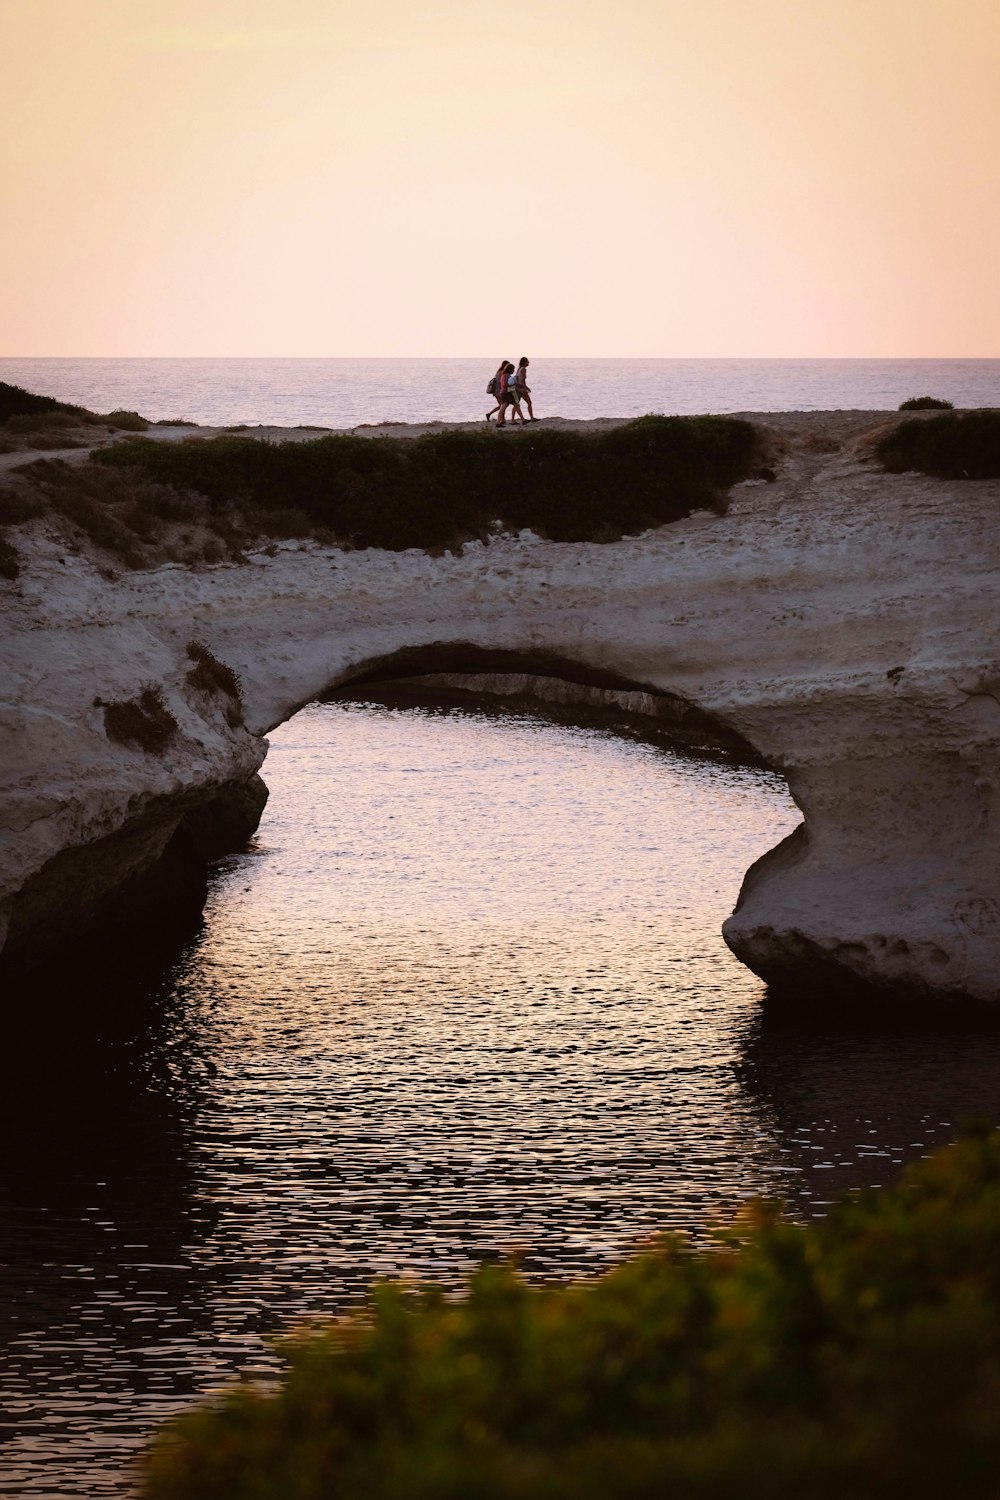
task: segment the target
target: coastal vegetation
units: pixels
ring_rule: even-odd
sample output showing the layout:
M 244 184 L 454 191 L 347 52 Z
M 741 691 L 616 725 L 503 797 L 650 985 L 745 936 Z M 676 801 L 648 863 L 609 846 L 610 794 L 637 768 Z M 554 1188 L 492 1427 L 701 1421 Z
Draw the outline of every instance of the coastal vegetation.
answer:
M 136 745 L 150 754 L 161 755 L 177 732 L 178 723 L 165 701 L 162 688 L 157 684 L 146 684 L 135 699 L 105 701 L 95 698 L 95 706 L 103 707 L 105 731 L 109 738 L 127 745 Z
M 15 546 L 8 540 L 1 530 L 0 533 L 0 576 L 10 581 L 16 580 L 20 573 L 20 560 Z
M 246 550 L 299 538 L 347 548 L 442 551 L 504 531 L 530 530 L 551 540 L 608 542 L 665 524 L 703 508 L 724 513 L 728 488 L 750 475 L 770 477 L 762 435 L 748 422 L 730 418 L 645 418 L 605 431 L 453 431 L 404 440 L 332 435 L 310 440 L 274 442 L 236 434 L 163 443 L 137 436 L 93 451 L 83 462 L 36 456 L 29 451 L 94 446 L 92 424 L 139 433 L 150 425 L 136 413 L 117 411 L 101 419 L 10 387 L 18 402 L 52 402 L 38 413 L 18 411 L 1 427 L 25 454 L 0 493 L 0 528 L 20 525 L 42 513 L 60 521 L 73 551 L 85 540 L 116 563 L 133 570 L 173 561 L 190 566 L 245 560 Z M 0 577 L 17 577 L 17 554 L 13 539 L 1 536 Z
M 20 573 L 20 561 L 16 547 L 9 539 L 6 528 L 23 524 L 44 511 L 44 503 L 35 495 L 25 494 L 3 487 L 0 491 L 0 576 L 10 581 L 16 580 Z
M 881 438 L 876 447 L 877 456 L 885 468 L 892 473 L 918 471 L 934 477 L 946 479 L 980 479 L 1000 477 L 1000 409 L 984 409 L 963 413 L 950 412 L 924 419 L 910 419 L 898 424 Z
M 210 694 L 221 695 L 226 701 L 226 716 L 231 728 L 238 727 L 243 721 L 243 696 L 241 679 L 233 669 L 223 662 L 202 642 L 192 638 L 188 643 L 186 649 L 187 656 L 194 664 L 186 675 L 186 683 L 197 690 Z
M 926 410 L 932 409 L 947 410 L 953 409 L 953 403 L 948 400 L 925 395 L 904 400 L 899 406 L 898 410 L 903 411 Z
M 28 503 L 34 502 L 36 512 L 54 515 L 69 523 L 98 548 L 110 554 L 127 567 L 139 569 L 147 558 L 143 543 L 151 539 L 155 522 L 147 513 L 148 507 L 139 503 L 134 487 L 117 476 L 107 475 L 90 463 L 71 466 L 57 459 L 46 458 L 35 460 L 21 469 L 15 477 L 27 482 L 30 488 L 20 493 Z
M 130 472 L 180 493 L 204 496 L 213 522 L 228 540 L 234 534 L 277 537 L 312 536 L 358 548 L 377 547 L 393 550 L 446 547 L 501 530 L 529 529 L 556 541 L 609 541 L 667 523 L 700 508 L 724 509 L 726 490 L 760 466 L 760 436 L 750 423 L 736 419 L 647 417 L 610 430 L 593 433 L 531 430 L 502 437 L 492 431 L 443 432 L 405 441 L 334 435 L 311 441 L 274 443 L 238 436 L 165 444 L 141 439 L 119 443 L 94 455 L 94 464 Z
M 99 420 L 113 430 L 119 431 L 144 432 L 149 429 L 150 423 L 136 411 L 127 409 L 117 409 L 100 417 Z
M 908 1171 L 897 1188 L 844 1199 L 825 1220 L 804 1228 L 787 1222 L 772 1205 L 753 1205 L 714 1251 L 693 1252 L 671 1238 L 589 1284 L 531 1288 L 513 1267 L 483 1267 L 457 1302 L 436 1289 L 376 1288 L 369 1315 L 289 1338 L 281 1347 L 288 1368 L 277 1390 L 245 1385 L 174 1423 L 154 1446 L 144 1488 L 151 1500 L 470 1500 L 659 1500 L 663 1496 L 721 1500 L 806 1496 L 813 1500 L 898 1500 L 945 1495 L 961 1500 L 995 1495 L 1000 1484 L 1000 1135 L 984 1125 Z
M 115 563 L 134 570 L 172 560 L 189 565 L 218 562 L 240 554 L 237 536 L 222 517 L 211 527 L 210 507 L 203 496 L 184 494 L 146 479 L 137 471 L 107 469 L 90 462 L 69 464 L 55 457 L 30 460 L 10 475 L 9 487 L 0 491 L 0 525 L 16 526 L 43 514 L 60 523 L 71 550 L 78 550 L 84 538 Z
M 12 417 L 45 415 L 55 413 L 72 416 L 82 421 L 92 416 L 85 408 L 60 401 L 48 396 L 38 395 L 12 384 L 0 381 L 0 424 L 6 424 Z
M 12 439 L 28 439 L 27 445 L 38 448 L 87 446 L 88 434 L 79 434 L 78 429 L 102 426 L 110 431 L 145 432 L 151 424 L 136 411 L 119 409 L 102 415 L 75 404 L 60 401 L 52 397 L 35 394 L 13 384 L 0 381 L 0 451 L 13 451 Z

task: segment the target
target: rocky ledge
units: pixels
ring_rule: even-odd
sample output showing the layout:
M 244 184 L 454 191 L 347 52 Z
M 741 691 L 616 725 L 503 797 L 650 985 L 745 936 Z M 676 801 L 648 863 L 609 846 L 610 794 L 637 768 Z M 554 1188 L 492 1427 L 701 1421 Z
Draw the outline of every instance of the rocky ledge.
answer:
M 885 473 L 870 460 L 867 437 L 890 418 L 869 412 L 762 416 L 783 452 L 775 481 L 751 480 L 735 487 L 728 515 L 699 513 L 637 538 L 610 543 L 547 543 L 527 534 L 467 545 L 457 556 L 339 550 L 314 543 L 285 543 L 236 562 L 192 568 L 175 564 L 115 576 L 84 548 L 74 554 L 43 517 L 19 531 L 20 577 L 2 588 L 0 941 L 8 971 L 28 964 L 126 896 L 149 914 L 183 883 L 178 871 L 246 837 L 259 815 L 267 732 L 317 695 L 402 672 L 536 670 L 661 705 L 696 738 L 704 726 L 784 773 L 804 819 L 799 830 L 750 869 L 723 935 L 735 954 L 772 985 L 804 1002 L 835 992 L 944 1005 L 1000 1001 L 1000 933 L 996 841 L 1000 729 L 1000 666 L 995 599 L 998 481 L 952 482 Z M 219 669 L 199 672 L 195 643 Z M 225 668 L 240 677 L 238 701 Z

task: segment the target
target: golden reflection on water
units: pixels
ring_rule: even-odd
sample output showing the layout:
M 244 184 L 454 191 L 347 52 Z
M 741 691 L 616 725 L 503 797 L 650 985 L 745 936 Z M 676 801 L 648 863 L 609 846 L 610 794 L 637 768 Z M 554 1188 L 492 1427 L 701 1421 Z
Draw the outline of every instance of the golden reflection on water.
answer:
M 517 952 L 529 953 L 533 942 L 560 946 L 573 969 L 576 946 L 595 923 L 629 969 L 628 946 L 646 922 L 655 922 L 673 957 L 683 950 L 683 934 L 703 933 L 716 945 L 718 926 L 731 909 L 744 866 L 799 820 L 780 781 L 760 773 L 678 760 L 648 746 L 518 718 L 503 722 L 454 714 L 315 705 L 274 735 L 266 769 L 273 797 L 257 840 L 258 866 L 221 889 L 213 908 L 210 962 L 245 973 L 248 917 L 252 914 L 254 959 L 283 965 L 294 950 L 301 976 L 316 969 L 327 986 L 330 963 L 372 943 L 380 961 L 417 969 L 454 954 L 470 961 L 489 945 L 509 940 Z
M 252 854 L 236 861 L 214 892 L 205 937 L 182 984 L 210 985 L 216 1004 L 217 1138 L 202 1190 L 233 1219 L 241 1260 L 278 1264 L 287 1252 L 292 1200 L 309 1200 L 295 1261 L 348 1301 L 372 1274 L 414 1273 L 453 1280 L 478 1261 L 518 1244 L 534 1275 L 563 1275 L 596 1269 L 658 1229 L 679 1228 L 696 1235 L 773 1180 L 756 1117 L 742 1101 L 731 1067 L 734 1024 L 758 1002 L 762 986 L 728 954 L 718 933 L 747 865 L 799 821 L 783 784 L 758 772 L 690 762 L 609 735 L 520 720 L 317 704 L 275 735 L 268 763 L 273 798 Z M 322 1211 L 321 1244 L 306 1220 Z
M 412 1274 L 456 1286 L 476 1262 L 517 1250 L 534 1278 L 592 1274 L 661 1229 L 682 1229 L 701 1241 L 752 1192 L 787 1193 L 797 1213 L 823 1212 L 834 1190 L 878 1181 L 949 1133 L 958 1114 L 988 1109 L 1000 1096 L 998 1040 L 782 1030 L 761 1007 L 762 985 L 727 952 L 719 933 L 747 866 L 799 822 L 783 783 L 762 773 L 687 761 L 606 733 L 522 719 L 314 704 L 276 733 L 265 770 L 273 794 L 253 847 L 221 865 L 200 934 L 150 988 L 102 973 L 106 1010 L 65 1007 L 65 995 L 30 997 L 40 1017 L 62 1003 L 62 1019 L 0 1058 L 0 1121 L 8 1149 L 0 1165 L 0 1372 L 8 1434 L 0 1462 L 4 1500 L 115 1496 L 128 1490 L 128 1461 L 159 1419 L 239 1371 L 274 1371 L 269 1332 L 358 1305 L 374 1276 Z

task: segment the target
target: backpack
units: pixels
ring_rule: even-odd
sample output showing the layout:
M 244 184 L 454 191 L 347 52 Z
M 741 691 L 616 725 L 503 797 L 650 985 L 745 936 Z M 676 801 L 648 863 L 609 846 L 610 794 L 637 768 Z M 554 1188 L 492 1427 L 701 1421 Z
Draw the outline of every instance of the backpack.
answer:
M 494 375 L 488 383 L 486 389 L 488 394 L 494 396 L 495 398 L 499 396 L 499 375 Z

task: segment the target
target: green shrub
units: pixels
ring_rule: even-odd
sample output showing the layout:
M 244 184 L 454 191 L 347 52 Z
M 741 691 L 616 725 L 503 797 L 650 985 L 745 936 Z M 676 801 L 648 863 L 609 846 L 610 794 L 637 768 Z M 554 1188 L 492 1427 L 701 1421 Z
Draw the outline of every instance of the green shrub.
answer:
M 157 481 L 206 496 L 215 512 L 242 512 L 266 530 L 272 517 L 276 535 L 309 534 L 321 529 L 356 547 L 431 548 L 489 534 L 495 522 L 510 530 L 529 528 L 557 541 L 610 540 L 664 524 L 700 508 L 724 508 L 724 491 L 752 472 L 759 458 L 760 438 L 751 424 L 733 418 L 646 418 L 598 433 L 530 429 L 501 437 L 493 430 L 440 432 L 404 442 L 335 434 L 312 441 L 275 443 L 232 435 L 182 444 L 163 444 L 141 439 L 123 442 L 94 455 L 96 464 L 134 469 Z
M 671 1239 L 590 1284 L 531 1289 L 511 1268 L 482 1269 L 456 1304 L 437 1290 L 376 1289 L 370 1316 L 285 1340 L 286 1373 L 276 1391 L 245 1386 L 172 1424 L 153 1450 L 145 1485 L 146 1500 L 618 1500 L 914 1500 L 991 1500 L 1000 1490 L 1000 1136 L 982 1128 L 908 1172 L 897 1189 L 846 1200 L 814 1227 L 793 1226 L 765 1204 L 750 1209 L 719 1252 L 693 1252 Z
M 144 561 L 143 554 L 136 544 L 139 539 L 117 511 L 100 503 L 99 499 L 83 489 L 67 486 L 56 490 L 51 496 L 55 509 L 82 530 L 95 545 L 117 557 L 129 568 L 140 568 Z
M 241 519 L 245 521 L 251 532 L 280 540 L 307 537 L 315 534 L 323 528 L 316 524 L 303 508 L 291 506 L 248 506 L 242 512 Z
M 116 516 L 124 528 L 145 543 L 150 543 L 155 539 L 157 528 L 157 520 L 152 510 L 143 505 L 140 500 L 134 499 L 120 506 Z
M 922 420 L 913 419 L 900 423 L 879 440 L 875 452 L 885 468 L 891 472 L 919 471 L 936 477 L 951 479 L 960 478 L 979 479 L 1000 477 L 1000 410 L 986 409 L 963 413 L 950 413 Z
M 78 428 L 82 419 L 79 415 L 61 409 L 13 415 L 5 422 L 7 433 L 22 434 L 49 433 Z
M 209 536 L 203 541 L 201 551 L 202 560 L 210 566 L 218 564 L 226 560 L 228 555 L 226 546 L 219 536 Z
M 178 723 L 165 701 L 162 688 L 154 684 L 146 684 L 136 698 L 103 703 L 101 699 L 95 700 L 96 706 L 103 706 L 105 731 L 109 738 L 121 743 L 137 745 L 148 753 L 161 754 L 177 732 Z
M 12 581 L 16 580 L 20 573 L 20 564 L 16 547 L 0 532 L 0 577 Z
M 924 410 L 933 409 L 949 410 L 953 409 L 953 403 L 945 399 L 928 396 L 922 396 L 907 399 L 901 403 L 898 409 L 902 411 Z
M 223 662 L 202 642 L 193 639 L 188 642 L 186 650 L 188 658 L 196 664 L 187 672 L 186 681 L 190 686 L 210 694 L 220 693 L 229 700 L 226 713 L 227 721 L 233 729 L 243 722 L 243 700 L 241 679 L 233 669 Z
M 136 411 L 117 409 L 99 418 L 106 426 L 118 430 L 136 432 L 145 432 L 151 424 Z
M 201 522 L 211 519 L 210 507 L 205 497 L 194 492 L 178 490 L 171 486 L 155 483 L 137 473 L 132 475 L 137 502 L 141 504 L 147 515 L 166 522 Z M 115 478 L 128 478 L 128 471 L 116 471 Z
M 0 423 L 7 422 L 11 417 L 23 415 L 35 415 L 41 413 L 70 413 L 81 419 L 90 415 L 85 408 L 58 401 L 50 397 L 36 395 L 17 386 L 0 381 Z
M 10 489 L 0 489 L 0 524 L 18 525 L 44 513 L 45 505 L 37 496 L 24 494 Z
M 221 519 L 214 517 L 204 496 L 182 493 L 169 486 L 153 482 L 136 469 L 113 469 L 89 463 L 72 466 L 58 460 L 40 460 L 23 467 L 21 473 L 36 486 L 36 513 L 47 505 L 83 531 L 98 546 L 118 558 L 129 568 L 141 568 L 147 559 L 142 547 L 154 543 L 161 530 L 160 522 L 209 520 L 221 530 Z M 3 499 L 0 495 L 0 520 L 3 513 Z

